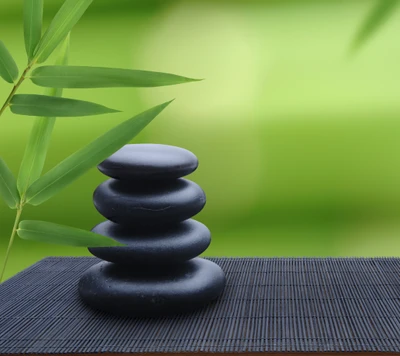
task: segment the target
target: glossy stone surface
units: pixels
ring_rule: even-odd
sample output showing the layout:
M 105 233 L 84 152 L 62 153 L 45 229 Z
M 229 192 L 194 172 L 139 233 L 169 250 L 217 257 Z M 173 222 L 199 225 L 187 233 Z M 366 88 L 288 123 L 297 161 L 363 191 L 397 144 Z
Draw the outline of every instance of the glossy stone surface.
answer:
M 128 245 L 123 247 L 103 247 L 89 248 L 90 252 L 101 259 L 107 261 L 121 264 L 136 265 L 158 265 L 182 263 L 199 255 L 206 250 L 210 243 L 211 239 L 211 235 L 209 230 L 203 223 L 190 219 L 176 225 L 159 230 L 155 230 L 146 228 L 143 229 L 127 228 L 109 221 L 101 223 L 92 229 L 93 232 L 110 237 L 122 243 Z
M 152 179 L 160 180 L 180 178 L 193 172 L 198 166 L 198 161 L 196 156 L 188 150 L 173 146 L 157 144 L 131 144 L 125 146 L 101 163 L 98 168 L 102 173 L 110 177 L 123 180 Z
M 81 278 L 79 284 L 79 292 L 82 300 L 93 308 L 125 316 L 154 316 L 169 315 L 192 311 L 204 305 L 217 298 L 223 291 L 225 284 L 225 275 L 219 266 L 210 261 L 199 258 L 195 258 L 176 267 L 166 268 L 143 269 L 137 272 L 125 266 L 106 262 L 102 262 L 88 269 Z
M 136 182 L 125 182 L 114 179 L 110 179 L 104 182 L 95 190 L 93 198 L 94 204 L 97 210 L 107 219 L 123 225 L 151 225 L 155 226 L 165 224 L 171 224 L 183 221 L 192 217 L 201 211 L 206 202 L 206 197 L 202 189 L 195 183 L 185 179 L 182 178 L 165 182 L 142 183 Z

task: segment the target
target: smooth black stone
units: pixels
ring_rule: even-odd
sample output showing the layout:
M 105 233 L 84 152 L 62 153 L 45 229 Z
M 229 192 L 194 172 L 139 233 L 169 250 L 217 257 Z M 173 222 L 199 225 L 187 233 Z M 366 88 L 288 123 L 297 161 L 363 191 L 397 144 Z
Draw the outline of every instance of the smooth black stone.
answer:
M 205 204 L 206 200 L 205 194 L 201 188 L 195 183 L 185 179 L 181 178 L 176 180 L 164 182 L 143 183 L 133 182 L 125 182 L 114 179 L 109 179 L 98 186 L 94 193 L 93 199 L 96 209 L 107 219 L 123 225 L 150 225 L 171 224 L 183 221 L 192 217 L 201 211 Z
M 219 266 L 210 261 L 199 258 L 195 258 L 176 267 L 157 269 L 143 269 L 139 272 L 130 271 L 126 266 L 106 262 L 102 262 L 88 269 L 81 278 L 79 284 L 79 292 L 83 301 L 93 308 L 125 316 L 142 316 L 146 317 L 168 315 L 192 311 L 217 298 L 223 291 L 225 284 L 225 275 Z
M 203 223 L 190 219 L 176 225 L 169 227 L 157 231 L 145 229 L 138 230 L 138 229 L 121 226 L 110 221 L 106 221 L 101 223 L 92 229 L 93 232 L 110 237 L 128 246 L 124 247 L 103 247 L 89 248 L 90 253 L 103 260 L 116 263 L 128 265 L 154 265 L 175 264 L 184 262 L 198 256 L 207 249 L 211 241 L 211 235 L 209 230 Z
M 195 171 L 198 166 L 198 161 L 196 156 L 188 150 L 179 147 L 157 144 L 131 144 L 125 146 L 98 165 L 98 169 L 104 174 L 110 177 L 123 180 L 152 179 L 162 180 L 179 178 L 187 175 Z

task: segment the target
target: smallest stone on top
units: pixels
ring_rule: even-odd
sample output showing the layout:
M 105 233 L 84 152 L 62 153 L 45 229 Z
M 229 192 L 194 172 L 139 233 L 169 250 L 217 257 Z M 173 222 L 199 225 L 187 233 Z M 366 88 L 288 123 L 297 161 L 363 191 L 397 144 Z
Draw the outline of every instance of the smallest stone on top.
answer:
M 101 163 L 98 168 L 102 173 L 112 178 L 123 180 L 163 180 L 176 179 L 187 175 L 195 171 L 198 166 L 198 158 L 191 152 L 182 148 L 173 146 L 158 144 L 131 144 L 125 146 Z

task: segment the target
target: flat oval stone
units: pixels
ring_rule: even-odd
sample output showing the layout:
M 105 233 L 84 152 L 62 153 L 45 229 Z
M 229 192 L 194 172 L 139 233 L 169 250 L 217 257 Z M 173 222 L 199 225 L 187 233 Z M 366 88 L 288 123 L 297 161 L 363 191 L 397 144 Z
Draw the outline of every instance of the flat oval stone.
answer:
M 124 316 L 145 316 L 143 317 L 169 315 L 192 311 L 204 305 L 217 298 L 223 291 L 225 284 L 225 275 L 219 266 L 212 262 L 201 258 L 196 258 L 172 268 L 154 269 L 133 271 L 125 266 L 106 262 L 102 262 L 91 267 L 84 273 L 79 282 L 79 292 L 82 300 L 92 308 Z
M 123 180 L 154 179 L 159 180 L 180 178 L 189 174 L 196 170 L 198 166 L 198 160 L 196 156 L 188 150 L 178 147 L 159 144 L 130 144 L 123 147 L 115 153 L 98 165 L 98 169 L 104 174 L 110 177 Z
M 126 225 L 145 225 L 172 224 L 180 222 L 190 218 L 200 212 L 204 206 L 206 201 L 205 195 L 202 189 L 195 183 L 185 179 L 182 178 L 165 182 L 150 182 L 146 183 L 132 182 L 126 182 L 114 179 L 109 179 L 98 186 L 94 193 L 93 199 L 96 209 L 107 219 L 119 224 Z
M 106 221 L 101 223 L 92 229 L 93 232 L 110 237 L 122 243 L 128 245 L 123 247 L 103 247 L 89 248 L 90 253 L 103 260 L 116 263 L 128 265 L 155 265 L 174 264 L 181 263 L 198 256 L 207 249 L 211 241 L 211 235 L 209 230 L 203 223 L 190 219 L 161 230 L 138 229 L 121 226 L 110 221 Z

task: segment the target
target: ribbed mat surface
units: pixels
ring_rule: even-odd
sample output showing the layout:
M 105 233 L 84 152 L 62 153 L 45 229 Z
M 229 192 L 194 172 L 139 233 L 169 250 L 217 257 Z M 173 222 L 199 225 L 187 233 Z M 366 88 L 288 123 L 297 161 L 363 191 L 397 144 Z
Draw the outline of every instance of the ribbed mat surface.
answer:
M 366 351 L 400 352 L 400 259 L 394 258 L 359 259 L 275 258 L 211 258 L 226 271 L 228 283 L 224 294 L 217 302 L 192 314 L 160 319 L 139 319 L 119 318 L 86 308 L 80 301 L 77 291 L 77 283 L 81 273 L 99 261 L 94 258 L 47 258 L 32 266 L 0 286 L 0 354 L 37 353 L 90 353 L 105 352 L 109 353 L 162 352 L 242 352 Z

